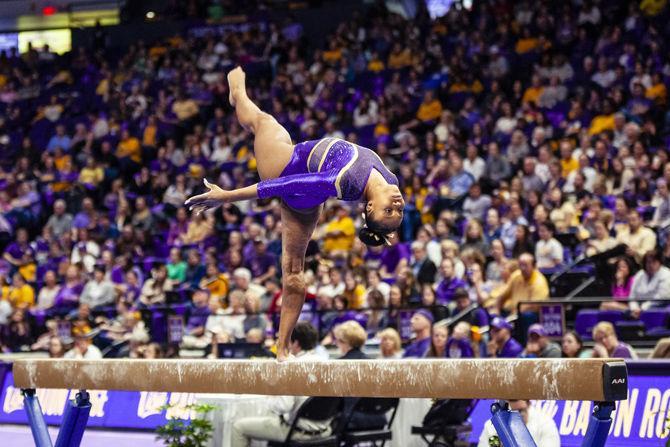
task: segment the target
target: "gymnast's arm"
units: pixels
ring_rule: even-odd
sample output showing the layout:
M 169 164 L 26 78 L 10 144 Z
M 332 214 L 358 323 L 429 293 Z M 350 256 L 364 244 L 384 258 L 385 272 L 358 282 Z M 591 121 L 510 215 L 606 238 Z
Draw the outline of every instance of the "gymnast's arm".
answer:
M 264 199 L 272 197 L 287 197 L 292 196 L 298 198 L 302 196 L 313 199 L 317 197 L 334 197 L 338 195 L 335 186 L 335 173 L 329 172 L 299 174 L 263 180 L 257 184 L 229 191 L 224 190 L 216 185 L 209 183 L 205 178 L 204 183 L 209 192 L 191 197 L 184 204 L 192 208 L 213 208 L 225 203 L 235 202 L 256 199 Z

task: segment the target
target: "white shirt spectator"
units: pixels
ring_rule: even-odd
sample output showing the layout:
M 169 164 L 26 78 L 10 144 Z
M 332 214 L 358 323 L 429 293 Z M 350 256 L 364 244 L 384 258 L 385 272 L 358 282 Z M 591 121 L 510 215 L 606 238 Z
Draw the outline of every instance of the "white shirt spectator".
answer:
M 528 419 L 527 428 L 537 446 L 548 447 L 560 447 L 560 436 L 554 420 L 537 408 L 530 406 L 528 409 Z M 498 434 L 490 420 L 485 423 L 484 428 L 479 438 L 478 447 L 489 447 L 489 438 Z
M 54 304 L 56 296 L 61 287 L 56 286 L 52 288 L 46 287 L 48 286 L 43 286 L 40 290 L 37 297 L 37 303 L 36 307 L 39 309 L 46 309 L 51 308 Z
M 84 243 L 77 243 L 72 251 L 71 262 L 73 264 L 83 263 L 85 270 L 90 274 L 93 270 L 100 253 L 100 249 L 97 243 L 93 241 L 87 241 Z
M 74 359 L 97 360 L 103 358 L 101 351 L 94 345 L 92 344 L 88 346 L 85 354 L 82 355 L 79 349 L 75 347 L 68 351 L 64 354 L 64 358 L 69 359 Z
M 485 171 L 486 165 L 485 161 L 481 157 L 477 157 L 472 161 L 466 157 L 463 161 L 463 169 L 474 177 L 476 182 L 481 178 Z
M 536 261 L 538 269 L 547 268 L 552 268 L 563 262 L 563 247 L 554 237 L 546 241 L 544 240 L 540 240 L 536 243 L 535 252 Z
M 638 271 L 634 277 L 630 293 L 630 300 L 646 300 L 662 299 L 670 297 L 670 269 L 662 265 L 659 270 L 651 277 L 643 270 Z M 637 303 L 631 301 L 630 305 L 631 309 L 636 309 L 640 308 L 644 310 L 648 309 L 653 306 L 653 301 L 645 301 L 641 306 Z

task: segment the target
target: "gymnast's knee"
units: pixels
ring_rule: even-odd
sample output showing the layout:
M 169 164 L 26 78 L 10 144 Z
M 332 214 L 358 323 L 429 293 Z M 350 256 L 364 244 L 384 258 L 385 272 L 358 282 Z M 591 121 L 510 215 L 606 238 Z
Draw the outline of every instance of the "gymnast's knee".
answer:
M 295 272 L 289 272 L 285 274 L 284 281 L 284 291 L 286 295 L 300 295 L 304 296 L 305 290 L 305 283 L 302 272 L 297 273 Z

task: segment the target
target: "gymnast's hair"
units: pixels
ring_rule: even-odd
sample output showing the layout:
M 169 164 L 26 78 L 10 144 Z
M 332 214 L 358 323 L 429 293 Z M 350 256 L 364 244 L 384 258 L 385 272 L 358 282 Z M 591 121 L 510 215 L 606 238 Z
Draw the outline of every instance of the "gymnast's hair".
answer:
M 368 218 L 367 212 L 363 214 L 365 223 L 363 227 L 359 230 L 358 235 L 359 239 L 368 246 L 373 246 L 390 245 L 390 235 L 397 229 L 393 228 L 389 228 L 379 224 L 373 220 Z

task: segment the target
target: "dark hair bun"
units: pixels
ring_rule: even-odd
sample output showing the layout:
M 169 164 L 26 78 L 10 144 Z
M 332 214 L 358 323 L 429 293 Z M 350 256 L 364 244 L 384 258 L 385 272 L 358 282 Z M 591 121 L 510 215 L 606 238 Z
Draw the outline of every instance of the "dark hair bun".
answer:
M 359 239 L 365 244 L 369 246 L 380 246 L 385 244 L 386 242 L 384 237 L 378 233 L 366 227 L 359 229 L 358 235 Z

